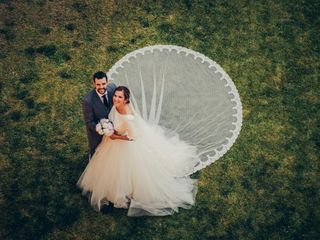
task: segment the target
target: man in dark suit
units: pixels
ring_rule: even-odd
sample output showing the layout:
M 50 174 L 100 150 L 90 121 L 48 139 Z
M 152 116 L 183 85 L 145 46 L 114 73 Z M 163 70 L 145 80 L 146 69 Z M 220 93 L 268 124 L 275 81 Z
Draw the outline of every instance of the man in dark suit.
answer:
M 116 85 L 113 83 L 108 83 L 108 79 L 106 73 L 100 71 L 93 74 L 93 81 L 94 89 L 89 92 L 83 99 L 83 111 L 89 145 L 90 151 L 90 159 L 94 153 L 96 148 L 101 141 L 103 136 L 99 135 L 96 131 L 96 126 L 100 119 L 104 118 L 108 118 L 108 115 L 113 105 L 113 101 L 112 100 L 114 92 Z

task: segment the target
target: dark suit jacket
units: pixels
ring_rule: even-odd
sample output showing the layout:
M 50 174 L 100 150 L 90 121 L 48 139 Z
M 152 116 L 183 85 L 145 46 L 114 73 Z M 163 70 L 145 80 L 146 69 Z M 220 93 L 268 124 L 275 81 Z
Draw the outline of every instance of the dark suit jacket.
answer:
M 83 110 L 84 118 L 86 126 L 87 134 L 90 150 L 91 155 L 93 154 L 96 148 L 101 141 L 103 137 L 96 132 L 96 125 L 100 119 L 104 118 L 108 118 L 108 115 L 113 105 L 113 101 L 112 100 L 114 92 L 116 85 L 113 83 L 109 83 L 107 87 L 108 96 L 108 100 L 109 106 L 107 107 L 103 104 L 95 89 L 91 90 L 83 99 Z

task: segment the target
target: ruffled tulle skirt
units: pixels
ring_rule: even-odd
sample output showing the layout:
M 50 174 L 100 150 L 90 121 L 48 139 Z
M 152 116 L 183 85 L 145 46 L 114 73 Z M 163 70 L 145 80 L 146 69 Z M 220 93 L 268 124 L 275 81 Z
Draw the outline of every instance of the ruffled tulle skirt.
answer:
M 176 137 L 166 137 L 162 129 L 154 127 L 148 129 L 148 133 L 136 138 L 134 141 L 114 140 L 105 137 L 96 150 L 95 154 L 89 162 L 85 170 L 82 174 L 77 184 L 83 191 L 83 193 L 90 196 L 91 205 L 98 210 L 105 204 L 112 202 L 115 207 L 124 208 L 128 208 L 128 216 L 138 216 L 147 215 L 162 216 L 171 214 L 177 211 L 179 207 L 186 208 L 190 208 L 195 202 L 195 198 L 197 190 L 196 181 L 188 176 L 188 172 L 198 161 L 195 148 L 181 141 Z

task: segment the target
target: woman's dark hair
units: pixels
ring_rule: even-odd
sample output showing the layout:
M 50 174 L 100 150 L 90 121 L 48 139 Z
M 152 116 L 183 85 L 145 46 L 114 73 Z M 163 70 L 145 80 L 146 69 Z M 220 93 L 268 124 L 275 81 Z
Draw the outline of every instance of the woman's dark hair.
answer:
M 118 86 L 115 90 L 114 92 L 118 91 L 122 91 L 124 95 L 124 97 L 126 101 L 126 103 L 130 103 L 130 91 L 127 87 L 123 86 Z
M 101 71 L 96 72 L 93 76 L 93 82 L 95 82 L 95 79 L 101 79 L 105 77 L 108 81 L 108 79 L 106 73 Z

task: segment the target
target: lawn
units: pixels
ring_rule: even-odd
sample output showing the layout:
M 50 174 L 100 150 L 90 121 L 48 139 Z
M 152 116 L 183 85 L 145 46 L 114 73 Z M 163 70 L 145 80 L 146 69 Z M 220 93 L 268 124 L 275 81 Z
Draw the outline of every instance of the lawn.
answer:
M 149 1 L 145 0 L 63 1 L 37 0 L 18 1 L 0 0 L 0 147 L 0 239 L 157 239 L 316 239 L 320 237 L 320 166 L 319 162 L 320 136 L 320 85 L 319 80 L 320 58 L 320 2 L 315 0 L 246 1 L 180 0 Z M 116 210 L 107 214 L 94 212 L 75 184 L 87 163 L 88 148 L 81 106 L 82 98 L 91 88 L 91 75 L 98 70 L 108 71 L 123 55 L 139 48 L 156 44 L 167 44 L 183 46 L 202 53 L 221 65 L 233 80 L 239 92 L 243 107 L 243 126 L 237 141 L 229 151 L 215 163 L 195 174 L 200 183 L 195 206 L 189 210 L 181 210 L 172 216 L 130 218 L 126 216 L 126 210 Z

